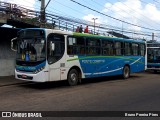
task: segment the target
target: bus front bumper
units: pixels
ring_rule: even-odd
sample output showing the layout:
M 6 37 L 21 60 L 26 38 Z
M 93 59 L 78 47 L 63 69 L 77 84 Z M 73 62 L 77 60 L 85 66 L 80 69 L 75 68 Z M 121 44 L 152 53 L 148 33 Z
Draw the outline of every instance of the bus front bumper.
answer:
M 35 74 L 28 73 L 22 72 L 24 73 L 15 70 L 15 78 L 21 80 L 29 81 L 38 82 L 47 82 L 48 80 L 48 72 L 46 72 L 43 70 Z

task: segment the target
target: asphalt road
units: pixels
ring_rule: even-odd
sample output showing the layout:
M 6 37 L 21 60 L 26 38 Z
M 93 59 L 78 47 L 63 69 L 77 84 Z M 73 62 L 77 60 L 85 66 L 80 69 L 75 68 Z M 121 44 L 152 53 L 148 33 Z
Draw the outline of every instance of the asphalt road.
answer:
M 155 74 L 147 72 L 145 73 L 140 73 L 132 74 L 130 78 L 125 80 L 121 79 L 121 77 L 117 76 L 111 77 L 107 77 L 92 79 L 84 79 L 80 85 L 72 87 L 68 86 L 64 81 L 60 82 L 40 83 L 25 82 L 17 84 L 13 84 L 0 86 L 0 111 L 160 111 L 160 74 Z

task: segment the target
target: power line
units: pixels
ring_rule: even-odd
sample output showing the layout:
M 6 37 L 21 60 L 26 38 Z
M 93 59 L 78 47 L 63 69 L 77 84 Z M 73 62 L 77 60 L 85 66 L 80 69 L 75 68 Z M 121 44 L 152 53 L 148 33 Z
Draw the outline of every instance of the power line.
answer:
M 51 0 L 49 0 L 45 7 L 45 10 L 49 4 Z
M 148 25 L 148 23 L 147 23 L 144 21 L 136 17 L 130 13 L 127 12 L 123 10 L 123 12 L 124 12 L 131 15 L 135 18 L 144 23 Z M 124 3 L 119 0 L 116 0 L 120 2 L 127 7 L 133 11 L 134 11 L 139 14 L 140 14 L 140 13 L 133 9 L 132 9 L 129 7 Z M 141 15 L 145 17 L 146 17 L 146 18 L 151 20 L 149 17 L 145 16 L 142 14 Z M 110 3 L 108 0 L 104 0 L 106 1 Z M 149 24 L 150 25 L 148 26 L 155 27 L 153 26 Z M 109 8 L 104 7 L 107 9 Z M 98 4 L 97 1 L 96 3 Z M 159 24 L 160 25 L 159 23 L 156 24 Z M 92 1 L 93 1 L 94 0 L 92 0 Z M 121 10 L 122 10 L 122 9 L 121 8 Z M 119 13 L 119 15 L 120 15 L 120 14 Z
M 71 20 L 71 19 L 75 19 L 81 22 L 78 22 L 78 23 L 84 24 L 84 20 L 77 19 L 73 17 L 70 18 L 70 21 L 74 21 L 75 22 L 75 20 Z M 145 36 L 150 36 L 150 34 L 141 34 L 141 33 L 137 33 L 137 34 L 140 34 Z M 62 6 L 64 6 L 68 8 L 69 7 L 58 2 L 57 3 L 61 4 Z M 131 33 L 132 32 L 124 31 L 125 33 Z M 114 30 L 119 31 L 119 30 L 117 30 L 117 28 Z M 50 7 L 51 9 L 55 9 Z M 116 26 L 112 26 L 112 28 Z M 75 10 L 72 8 L 72 10 Z M 66 13 L 65 13 L 65 16 L 66 16 Z M 136 33 L 134 32 L 135 35 Z M 61 13 L 62 11 L 60 11 Z M 83 23 L 81 21 L 83 21 Z M 53 12 L 52 12 L 53 15 Z M 133 31 L 132 31 L 133 34 Z M 71 8 L 70 8 L 71 9 Z M 56 10 L 57 11 L 57 10 Z M 59 11 L 59 10 L 58 11 Z M 64 15 L 63 16 L 64 16 Z M 67 16 L 68 17 L 68 16 Z M 68 19 L 68 18 L 67 18 Z M 77 21 L 76 21 L 77 22 Z M 88 21 L 87 21 L 88 22 Z M 77 23 L 76 23 L 77 24 Z M 86 24 L 86 23 L 85 23 Z M 109 29 L 109 28 L 108 28 Z M 119 28 L 118 28 L 119 29 Z
M 69 17 L 69 16 L 67 16 L 67 14 L 62 11 L 56 9 L 51 7 L 47 7 L 50 8 L 53 10 L 53 9 L 57 11 L 58 11 L 60 12 L 55 14 L 61 14 L 63 12 L 64 14 L 60 16 L 63 16 Z M 85 20 L 78 19 L 72 16 L 70 16 L 70 17 L 71 19 L 75 19 L 79 21 L 83 21 Z M 115 28 L 115 30 L 120 29 L 122 29 L 114 26 L 110 26 L 111 28 Z M 69 6 L 66 6 L 58 2 L 57 3 L 63 6 L 67 7 Z M 53 14 L 53 11 L 50 11 L 46 10 L 49 12 Z M 90 21 L 85 21 L 86 23 L 85 24 L 89 22 Z M 101 24 L 101 25 L 106 26 L 106 25 Z M 72 10 L 74 10 L 73 8 Z M 108 24 L 107 26 L 109 26 Z M 123 30 L 125 30 L 124 28 Z M 129 29 L 128 31 L 130 31 Z M 127 30 L 127 29 L 126 28 L 126 30 Z M 145 32 L 144 31 L 144 33 L 145 33 Z M 149 33 L 149 32 L 148 31 L 148 33 Z
M 76 20 L 73 20 L 77 22 L 77 20 L 78 20 L 82 21 L 79 19 L 74 19 Z M 71 23 L 73 19 L 70 19 Z M 112 29 L 108 28 L 111 30 L 114 30 Z M 119 30 L 114 29 L 117 31 Z M 84 20 L 83 19 L 83 21 L 84 21 Z M 85 22 L 86 22 L 86 21 L 85 20 Z M 80 22 L 78 22 L 78 23 L 79 23 Z M 81 21 L 81 23 L 82 23 L 82 22 Z M 83 23 L 84 25 L 84 22 Z M 115 27 L 115 26 L 114 25 L 114 27 Z M 105 28 L 104 27 L 104 29 L 105 29 Z M 144 34 L 143 33 L 143 35 L 144 35 Z
M 92 1 L 98 5 L 102 7 L 104 6 L 93 0 Z M 105 9 L 107 9 L 111 11 L 114 11 L 109 9 L 109 8 L 105 7 Z M 120 16 L 124 17 L 124 16 L 122 16 L 121 14 L 119 14 Z M 110 8 L 111 8 L 111 7 Z
M 103 5 L 93 0 L 91 0 L 95 3 L 97 4 L 95 5 L 98 5 L 102 7 L 103 7 Z M 112 7 L 112 6 L 108 8 L 106 6 L 105 8 L 111 11 L 114 11 L 112 10 L 108 9 Z M 120 14 L 119 15 L 123 17 L 125 17 Z M 121 28 L 116 27 L 116 28 L 121 29 Z M 115 28 L 115 26 L 110 26 L 113 27 Z M 83 0 L 83 1 L 84 1 L 85 0 Z M 125 12 L 125 11 L 124 10 L 124 12 Z M 109 26 L 109 25 L 108 24 L 108 26 Z M 123 29 L 124 29 L 124 28 L 123 27 Z
M 159 2 L 155 0 L 152 0 L 155 2 L 159 4 L 160 4 L 160 2 Z
M 60 11 L 60 9 L 56 9 L 48 5 L 47 9 L 45 10 L 52 14 L 54 13 L 58 15 L 72 18 L 76 19 L 78 19 L 72 16 L 69 16 L 68 13 L 64 12 L 65 11 Z M 72 8 L 69 7 L 61 3 L 56 1 L 56 0 L 53 1 L 61 5 L 62 6 L 64 6 L 70 9 Z M 76 12 L 80 13 L 84 15 L 82 12 L 78 11 L 76 11 Z M 73 10 L 75 11 L 75 9 L 71 9 Z M 56 11 L 56 12 L 55 13 L 55 11 Z M 58 12 L 57 13 L 57 11 L 58 11 Z M 63 14 L 62 15 L 62 13 L 63 13 Z
M 82 25 L 86 24 L 84 20 L 83 22 L 80 20 L 76 20 L 74 19 L 73 21 L 73 18 L 68 18 L 61 16 L 53 14 L 55 15 L 51 14 L 48 14 L 52 17 L 55 16 L 56 18 L 57 16 L 59 20 L 60 17 L 61 21 L 64 21 L 62 22 L 66 23 L 67 20 L 69 26 L 70 23 L 70 25 L 74 25 L 75 27 L 75 23 L 78 24 L 84 24 Z M 100 29 L 103 29 L 101 30 L 97 30 L 100 31 L 105 30 L 105 32 L 108 30 L 114 31 L 118 31 L 121 32 L 121 30 L 115 29 L 114 28 L 110 26 L 108 27 L 104 25 L 105 26 L 99 26 Z M 149 36 L 151 36 L 151 34 L 143 33 L 139 33 L 135 31 L 136 32 L 131 31 L 133 32 L 126 30 L 128 31 L 122 31 L 125 33 L 130 33 L 138 35 Z M 67 24 L 62 24 L 65 26 Z
M 133 15 L 132 14 L 133 17 L 144 23 L 146 22 L 144 21 L 142 21 L 142 20 L 138 18 Z M 91 0 L 97 4 L 97 5 L 101 6 L 103 5 L 101 5 L 97 2 L 93 0 Z M 131 15 L 131 13 L 129 13 L 123 10 L 123 12 L 124 12 Z M 104 8 L 107 9 L 111 11 L 114 11 L 112 10 L 111 10 L 106 7 Z M 125 17 L 120 14 L 119 15 L 123 17 Z M 108 0 L 106 0 L 106 1 L 110 3 Z M 129 8 L 128 6 L 124 4 L 126 6 Z M 154 26 L 148 25 L 152 27 Z M 147 25 L 149 24 L 147 23 L 146 23 Z M 123 4 L 122 1 L 121 3 Z M 119 8 L 118 6 L 117 8 Z M 119 1 L 120 0 L 118 0 L 118 1 Z M 122 10 L 122 9 L 121 8 L 121 10 Z M 132 8 L 132 10 L 133 10 L 133 9 Z M 145 17 L 146 17 L 146 16 L 145 15 Z M 159 24 L 159 23 L 158 22 L 158 24 Z
M 145 1 L 140 0 L 142 3 L 152 5 L 150 6 L 155 6 L 153 4 L 145 2 Z
M 88 24 L 89 21 L 85 21 L 81 19 L 78 19 L 72 16 L 71 15 L 70 18 L 69 19 L 67 18 L 69 21 L 76 22 L 77 25 L 78 23 L 81 24 L 86 24 L 84 25 Z M 119 30 L 122 29 L 114 26 L 109 25 L 101 24 L 99 25 L 103 26 L 107 26 L 106 27 L 104 28 L 109 30 L 121 31 L 123 30 Z M 142 34 L 137 31 L 137 33 L 136 32 L 135 30 L 134 33 L 135 34 L 139 34 L 146 36 L 150 36 L 152 34 L 150 32 L 146 32 L 142 31 L 143 34 Z M 124 34 L 125 33 L 133 33 L 133 31 L 127 29 L 123 29 Z M 54 8 L 48 7 L 51 8 L 53 10 L 53 9 L 57 11 L 59 11 L 59 13 L 54 13 L 57 14 L 57 16 L 62 13 L 65 13 L 62 11 L 58 10 Z M 66 12 L 65 14 L 61 15 L 62 16 L 69 17 L 69 16 L 67 16 Z M 53 14 L 53 11 L 50 11 L 49 12 Z M 61 17 L 62 19 L 64 18 L 62 17 Z M 65 7 L 67 7 L 66 5 Z M 108 28 L 106 28 L 107 27 L 108 26 Z M 75 23 L 74 24 L 75 26 Z M 125 30 L 127 31 L 124 31 Z
M 131 8 L 127 5 L 119 0 L 116 0 L 120 2 L 127 7 L 133 11 L 134 11 L 139 14 L 141 14 L 141 16 L 145 16 L 144 17 L 151 20 L 152 22 L 153 20 L 146 16 L 142 14 Z M 134 16 L 134 17 L 138 19 L 144 23 L 143 21 L 138 18 Z M 160 25 L 159 23 L 156 24 L 159 24 Z M 154 22 L 155 22 L 155 21 L 154 20 Z M 148 23 L 147 22 L 147 24 L 148 24 Z M 152 25 L 152 27 L 153 27 L 153 26 Z
M 92 0 L 93 2 L 102 7 L 104 5 L 102 5 L 97 2 L 93 0 Z M 122 29 L 119 27 L 111 26 L 111 25 L 110 26 L 118 29 Z M 106 8 L 105 6 L 105 8 L 109 10 L 109 8 Z M 119 14 L 120 16 L 125 17 L 123 16 Z M 111 7 L 110 6 L 110 8 L 111 8 Z M 111 9 L 111 11 L 112 11 L 112 10 Z M 108 26 L 109 26 L 109 25 L 108 24 Z
M 54 1 L 61 5 L 66 7 L 76 12 L 84 15 L 84 13 L 81 13 L 83 12 L 76 10 L 78 9 L 73 9 L 73 8 L 63 4 L 55 0 Z
M 94 9 L 80 3 L 73 0 L 69 0 L 79 5 L 89 9 L 96 12 L 100 14 L 108 17 L 114 19 L 118 21 L 120 21 L 127 24 L 135 26 L 141 28 L 150 30 L 159 31 L 160 31 L 160 30 L 153 29 L 141 26 L 130 23 L 119 19 L 111 16 L 98 11 Z

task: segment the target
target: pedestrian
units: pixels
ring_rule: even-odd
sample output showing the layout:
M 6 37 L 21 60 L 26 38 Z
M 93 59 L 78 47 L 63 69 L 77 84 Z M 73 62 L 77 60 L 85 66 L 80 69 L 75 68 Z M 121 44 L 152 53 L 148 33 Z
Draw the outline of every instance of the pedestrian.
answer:
M 15 4 L 12 10 L 12 11 L 16 18 L 19 17 L 21 17 L 22 13 L 20 9 L 18 8 L 16 4 Z
M 88 33 L 88 27 L 87 25 L 84 31 L 84 33 Z
M 79 32 L 79 26 L 77 26 L 76 31 L 77 32 Z
M 89 33 L 92 34 L 93 34 L 93 31 L 91 29 Z
M 79 32 L 82 33 L 83 31 L 83 29 L 82 24 L 79 29 Z

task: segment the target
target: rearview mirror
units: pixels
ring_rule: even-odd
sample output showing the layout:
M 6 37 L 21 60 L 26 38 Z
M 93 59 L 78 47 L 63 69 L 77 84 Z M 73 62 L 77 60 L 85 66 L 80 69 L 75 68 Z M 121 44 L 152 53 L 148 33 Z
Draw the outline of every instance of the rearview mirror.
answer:
M 12 39 L 11 40 L 11 50 L 16 51 L 17 51 L 17 37 Z

